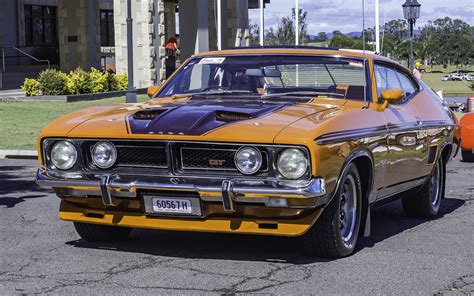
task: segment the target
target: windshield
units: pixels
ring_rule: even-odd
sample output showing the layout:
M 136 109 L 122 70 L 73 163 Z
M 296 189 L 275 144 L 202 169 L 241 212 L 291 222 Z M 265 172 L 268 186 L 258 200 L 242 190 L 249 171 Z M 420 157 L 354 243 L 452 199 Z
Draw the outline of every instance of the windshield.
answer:
M 303 95 L 313 94 L 313 96 L 342 98 L 365 101 L 367 92 L 365 68 L 363 60 L 330 57 L 260 55 L 262 56 L 228 56 L 200 57 L 190 60 L 159 92 L 158 97 L 176 96 L 182 94 L 212 93 L 254 96 L 276 97 L 279 95 Z

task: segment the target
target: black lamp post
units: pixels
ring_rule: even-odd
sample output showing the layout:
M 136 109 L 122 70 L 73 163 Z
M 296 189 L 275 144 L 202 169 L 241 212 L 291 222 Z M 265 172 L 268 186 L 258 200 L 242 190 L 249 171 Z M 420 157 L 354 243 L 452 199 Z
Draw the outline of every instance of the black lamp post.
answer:
M 412 71 L 414 69 L 414 65 L 413 44 L 413 32 L 414 26 L 416 22 L 420 15 L 420 9 L 421 5 L 416 1 L 418 0 L 406 0 L 406 2 L 402 5 L 404 16 L 405 19 L 409 22 L 410 28 L 410 50 L 409 63 L 409 67 Z
M 128 79 L 128 88 L 126 92 L 126 103 L 136 103 L 137 101 L 136 91 L 133 82 L 134 78 L 133 51 L 133 40 L 132 34 L 133 26 L 132 28 L 133 23 L 132 14 L 131 0 L 127 0 L 127 17 L 126 21 L 127 25 L 127 57 Z

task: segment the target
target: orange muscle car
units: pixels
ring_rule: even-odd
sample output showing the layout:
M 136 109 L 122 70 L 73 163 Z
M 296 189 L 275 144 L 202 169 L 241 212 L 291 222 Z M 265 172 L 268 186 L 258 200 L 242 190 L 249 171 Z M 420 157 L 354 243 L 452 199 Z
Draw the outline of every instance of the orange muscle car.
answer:
M 461 131 L 461 136 L 462 140 L 461 145 L 462 159 L 466 162 L 474 162 L 474 112 L 469 112 L 471 113 L 464 114 L 460 121 Z
M 127 238 L 131 229 L 136 228 L 290 236 L 302 236 L 307 251 L 314 256 L 338 258 L 352 254 L 359 236 L 370 234 L 370 209 L 401 197 L 406 214 L 429 218 L 437 215 L 444 193 L 446 164 L 458 148 L 453 136 L 457 128 L 450 110 L 436 94 L 406 68 L 384 57 L 362 52 L 301 47 L 264 48 L 260 47 L 205 53 L 191 57 L 162 86 L 149 88 L 150 100 L 144 103 L 89 108 L 61 117 L 43 130 L 38 141 L 41 168 L 37 172 L 36 183 L 53 188 L 61 199 L 60 219 L 73 222 L 79 235 L 87 241 L 115 241 Z

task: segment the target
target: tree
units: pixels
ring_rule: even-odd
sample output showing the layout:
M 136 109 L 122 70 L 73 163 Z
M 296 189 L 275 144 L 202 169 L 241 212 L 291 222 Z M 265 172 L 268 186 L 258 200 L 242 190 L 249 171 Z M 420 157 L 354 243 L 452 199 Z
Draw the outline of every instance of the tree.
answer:
M 319 40 L 320 41 L 322 42 L 327 41 L 328 38 L 326 32 L 319 32 L 317 35 L 317 36 Z
M 465 64 L 469 64 L 473 59 L 474 46 L 473 37 L 473 27 L 461 20 L 446 17 L 430 22 L 421 29 L 421 33 L 416 39 L 416 53 L 433 64 L 440 64 L 446 67 L 450 64 L 460 65 Z
M 354 48 L 355 44 L 355 40 L 343 34 L 335 34 L 331 40 L 330 45 L 328 46 L 335 48 L 350 48 L 348 49 Z
M 284 17 L 278 20 L 277 28 L 271 28 L 266 31 L 267 43 L 271 45 L 295 45 L 295 9 L 292 9 L 292 15 L 288 17 Z M 307 39 L 307 24 L 306 22 L 307 12 L 299 8 L 299 32 L 300 44 L 304 44 Z
M 260 44 L 259 35 L 260 29 L 258 24 L 254 23 L 252 24 L 250 24 L 249 31 L 249 44 L 252 45 L 258 45 Z
M 382 42 L 382 53 L 387 55 L 396 60 L 408 59 L 409 51 L 409 27 L 407 21 L 403 19 L 397 19 L 387 22 L 383 27 L 383 34 L 384 36 Z

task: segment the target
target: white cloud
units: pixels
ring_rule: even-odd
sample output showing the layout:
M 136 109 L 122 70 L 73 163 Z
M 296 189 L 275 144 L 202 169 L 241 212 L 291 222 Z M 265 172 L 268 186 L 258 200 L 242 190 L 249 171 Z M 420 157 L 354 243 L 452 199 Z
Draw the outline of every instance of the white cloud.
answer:
M 309 34 L 316 34 L 321 31 L 331 32 L 335 30 L 339 30 L 346 33 L 356 31 L 362 31 L 362 4 L 361 0 L 323 0 L 319 1 L 309 0 L 300 0 L 300 8 L 308 12 L 307 22 Z M 416 26 L 422 26 L 431 20 L 448 16 L 452 18 L 459 18 L 471 24 L 474 24 L 474 0 L 459 0 L 455 1 L 443 0 L 418 0 L 421 5 L 421 15 Z M 271 0 L 265 11 L 265 21 L 266 27 L 276 26 L 278 18 L 290 15 L 291 10 L 294 6 L 294 0 Z M 405 0 L 380 0 L 380 13 L 381 23 L 398 18 L 403 18 L 402 5 Z M 365 0 L 366 27 L 374 27 L 374 0 Z M 259 14 L 258 10 L 251 10 L 249 15 L 251 23 L 258 23 L 259 19 Z

